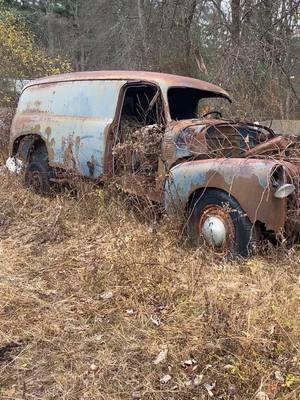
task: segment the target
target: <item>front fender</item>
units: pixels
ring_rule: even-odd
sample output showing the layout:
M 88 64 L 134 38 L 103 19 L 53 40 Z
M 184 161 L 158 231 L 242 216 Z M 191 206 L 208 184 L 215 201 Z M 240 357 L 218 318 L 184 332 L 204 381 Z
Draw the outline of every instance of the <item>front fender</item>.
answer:
M 171 169 L 165 185 L 165 206 L 167 211 L 171 211 L 180 207 L 186 207 L 192 194 L 200 189 L 213 188 L 219 189 L 225 191 L 235 198 L 245 212 L 252 223 L 259 221 L 265 224 L 267 230 L 277 231 L 284 226 L 286 217 L 286 199 L 276 199 L 273 195 L 269 188 L 269 183 L 270 175 L 274 168 L 279 163 L 271 160 L 228 158 L 223 159 L 215 159 L 190 161 L 179 164 Z

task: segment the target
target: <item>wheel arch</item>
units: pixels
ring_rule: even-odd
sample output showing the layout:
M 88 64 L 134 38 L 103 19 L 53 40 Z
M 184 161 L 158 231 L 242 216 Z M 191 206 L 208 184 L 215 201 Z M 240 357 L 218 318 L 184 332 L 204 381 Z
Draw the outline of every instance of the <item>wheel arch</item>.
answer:
M 12 145 L 12 150 L 11 155 L 20 157 L 23 161 L 27 162 L 31 159 L 34 153 L 36 159 L 43 160 L 48 160 L 48 151 L 46 143 L 40 135 L 34 134 L 22 135 L 15 139 Z

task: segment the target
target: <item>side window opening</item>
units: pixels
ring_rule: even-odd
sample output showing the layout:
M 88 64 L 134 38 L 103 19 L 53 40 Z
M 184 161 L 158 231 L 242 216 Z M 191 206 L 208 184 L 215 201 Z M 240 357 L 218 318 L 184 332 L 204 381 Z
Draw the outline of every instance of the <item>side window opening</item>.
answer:
M 114 169 L 115 173 L 120 173 L 125 171 L 141 175 L 153 179 L 157 170 L 163 132 L 164 119 L 163 106 L 160 90 L 155 85 L 141 85 L 131 86 L 126 89 L 121 112 L 119 128 L 113 151 L 114 157 Z
M 133 86 L 128 88 L 125 93 L 122 111 L 121 114 L 121 124 L 124 125 L 127 121 L 133 122 L 140 127 L 154 124 L 158 124 L 158 125 L 162 123 L 162 107 L 161 103 L 158 89 L 156 87 L 148 85 L 142 86 Z
M 188 88 L 175 88 L 177 87 L 169 89 L 168 94 L 168 99 L 170 112 L 172 120 L 181 120 L 186 119 L 197 118 L 198 113 L 198 109 L 199 95 L 200 95 L 199 90 L 192 89 Z

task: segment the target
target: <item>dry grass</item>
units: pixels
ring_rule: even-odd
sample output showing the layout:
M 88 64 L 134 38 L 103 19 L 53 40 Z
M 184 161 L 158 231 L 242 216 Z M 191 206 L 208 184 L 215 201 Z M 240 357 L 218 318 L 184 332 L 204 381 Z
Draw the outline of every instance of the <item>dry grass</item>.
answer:
M 261 256 L 242 263 L 227 263 L 199 250 L 190 249 L 178 236 L 178 232 L 169 220 L 158 223 L 142 223 L 114 196 L 104 199 L 107 195 L 100 189 L 84 188 L 76 198 L 66 194 L 51 198 L 43 198 L 23 188 L 13 176 L 1 176 L 0 192 L 0 399 L 106 399 L 209 399 L 208 385 L 212 385 L 211 394 L 218 399 L 299 399 L 300 387 L 300 327 L 299 252 Z M 153 364 L 156 358 L 163 349 L 169 350 L 163 362 Z M 168 373 L 172 380 L 164 384 L 159 380 Z M 194 359 L 193 365 L 182 366 L 183 361 Z
M 4 163 L 7 158 L 9 138 L 9 130 L 13 114 L 13 110 L 11 110 L 4 108 L 0 107 L 0 166 Z

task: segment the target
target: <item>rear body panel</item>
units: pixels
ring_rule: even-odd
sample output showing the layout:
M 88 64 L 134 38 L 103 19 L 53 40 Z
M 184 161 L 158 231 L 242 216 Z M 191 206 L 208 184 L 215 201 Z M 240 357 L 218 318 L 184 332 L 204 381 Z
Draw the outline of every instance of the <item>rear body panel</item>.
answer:
M 103 169 L 108 130 L 115 116 L 120 89 L 126 83 L 122 81 L 108 82 L 104 81 L 83 81 L 79 82 L 62 82 L 43 85 L 29 86 L 22 94 L 11 130 L 11 145 L 21 136 L 31 134 L 37 134 L 44 140 L 47 146 L 50 166 L 60 167 L 69 170 L 73 170 L 80 174 L 94 178 L 100 178 L 103 174 Z

